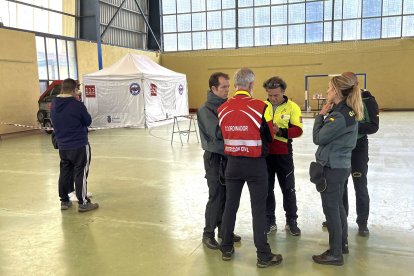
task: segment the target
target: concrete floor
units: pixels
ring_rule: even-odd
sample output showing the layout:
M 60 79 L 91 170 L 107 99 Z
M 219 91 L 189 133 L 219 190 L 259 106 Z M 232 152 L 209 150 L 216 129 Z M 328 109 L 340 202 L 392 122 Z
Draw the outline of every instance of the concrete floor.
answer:
M 177 133 L 174 144 L 170 145 L 172 125 L 149 129 L 116 129 L 91 132 L 92 161 L 89 179 L 89 189 L 93 194 L 93 201 L 100 202 L 100 210 L 79 214 L 75 205 L 69 211 L 61 211 L 57 191 L 59 160 L 57 151 L 52 148 L 49 134 L 36 133 L 0 140 L 0 275 L 367 275 L 410 275 L 414 268 L 414 178 L 413 161 L 414 113 L 404 112 L 392 113 L 381 113 L 380 132 L 370 137 L 370 157 L 369 186 L 371 198 L 370 238 L 357 237 L 357 226 L 355 222 L 355 199 L 350 189 L 349 244 L 350 250 L 343 267 L 321 266 L 312 262 L 311 255 L 321 253 L 327 248 L 328 236 L 320 227 L 324 219 L 320 198 L 308 176 L 308 166 L 316 149 L 311 140 L 313 119 L 304 119 L 305 134 L 294 142 L 299 223 L 302 233 L 300 237 L 288 236 L 284 229 L 284 217 L 281 204 L 277 204 L 278 232 L 269 235 L 269 242 L 274 252 L 283 254 L 284 260 L 280 266 L 263 269 L 255 268 L 256 256 L 253 242 L 248 188 L 244 189 L 236 224 L 236 233 L 242 236 L 242 242 L 237 246 L 234 260 L 224 263 L 219 252 L 204 248 L 201 242 L 207 191 L 203 168 L 201 148 L 192 132 L 189 143 L 180 145 Z M 281 202 L 280 190 L 276 189 L 277 203 Z

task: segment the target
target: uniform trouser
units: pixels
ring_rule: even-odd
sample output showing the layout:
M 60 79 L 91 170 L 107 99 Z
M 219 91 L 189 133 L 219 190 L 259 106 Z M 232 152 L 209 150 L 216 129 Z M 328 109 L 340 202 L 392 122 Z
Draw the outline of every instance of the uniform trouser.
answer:
M 367 184 L 368 163 L 369 159 L 368 154 L 368 140 L 366 136 L 365 136 L 357 140 L 357 144 L 355 148 L 352 152 L 351 164 L 352 168 L 352 178 L 353 180 L 356 198 L 356 209 L 357 217 L 356 222 L 359 224 L 366 224 L 368 219 L 369 213 L 369 209 L 370 201 Z M 345 190 L 343 200 L 346 212 L 347 216 L 349 212 L 348 196 L 347 185 L 348 180 L 345 184 Z
M 219 180 L 219 174 L 220 160 L 225 156 L 215 153 L 205 151 L 203 156 L 204 160 L 205 174 L 209 191 L 209 196 L 205 211 L 205 227 L 202 235 L 210 238 L 215 236 L 215 231 L 214 233 L 216 227 L 221 227 L 222 217 L 224 209 L 225 201 L 226 186 L 222 185 Z
M 69 197 L 68 195 L 73 189 L 73 180 L 75 183 L 76 191 L 76 195 L 78 199 L 79 204 L 83 204 L 91 201 L 87 197 L 87 180 L 89 169 L 91 152 L 90 145 L 88 144 L 80 148 L 73 150 L 59 150 L 60 160 L 59 192 L 60 201 L 65 202 L 69 201 Z
M 288 154 L 284 155 L 268 155 L 266 159 L 268 172 L 268 196 L 266 202 L 266 217 L 268 226 L 276 224 L 275 211 L 276 204 L 274 191 L 275 181 L 275 173 L 277 176 L 278 180 L 283 196 L 283 207 L 285 211 L 287 224 L 288 222 L 297 219 L 297 208 L 295 188 L 294 166 L 292 154 Z
M 342 245 L 347 243 L 348 233 L 347 217 L 343 203 L 344 185 L 350 173 L 350 169 L 342 168 L 334 168 L 324 167 L 324 172 L 327 184 L 326 190 L 321 193 L 322 205 L 328 226 L 330 251 L 334 256 L 338 256 L 342 255 Z
M 221 246 L 222 252 L 229 252 L 233 247 L 233 243 L 232 232 L 233 234 L 236 218 L 236 214 L 238 210 L 242 191 L 245 181 L 249 189 L 251 206 L 253 223 L 254 243 L 257 250 L 257 257 L 264 261 L 268 261 L 272 258 L 270 246 L 267 242 L 266 227 L 266 219 L 265 215 L 267 192 L 267 171 L 265 158 L 229 157 L 225 174 L 226 182 L 226 201 L 221 230 L 223 238 Z

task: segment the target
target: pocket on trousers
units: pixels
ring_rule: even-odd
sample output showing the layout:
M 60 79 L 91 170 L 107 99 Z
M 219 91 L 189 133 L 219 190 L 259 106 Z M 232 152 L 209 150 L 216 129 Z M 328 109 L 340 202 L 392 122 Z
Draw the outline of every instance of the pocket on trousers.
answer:
M 327 186 L 326 179 L 324 173 L 324 166 L 317 162 L 311 162 L 310 164 L 309 173 L 310 177 L 310 181 L 316 185 L 316 188 L 318 192 L 324 192 Z

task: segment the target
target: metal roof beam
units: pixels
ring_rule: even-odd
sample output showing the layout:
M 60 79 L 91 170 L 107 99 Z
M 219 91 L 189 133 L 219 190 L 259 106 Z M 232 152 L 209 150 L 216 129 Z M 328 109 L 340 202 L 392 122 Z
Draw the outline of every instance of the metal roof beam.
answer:
M 160 51 L 161 49 L 161 48 L 160 44 L 151 27 L 146 17 L 137 0 L 134 0 L 140 12 L 143 17 L 146 24 L 151 34 L 157 45 L 159 49 Z

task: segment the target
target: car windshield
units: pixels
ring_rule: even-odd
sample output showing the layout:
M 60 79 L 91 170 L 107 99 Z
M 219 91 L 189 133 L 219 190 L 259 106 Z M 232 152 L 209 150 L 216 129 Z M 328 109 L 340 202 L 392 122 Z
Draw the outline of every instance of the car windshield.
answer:
M 50 93 L 50 96 L 55 96 L 59 94 L 60 94 L 61 90 L 61 86 L 59 85 L 58 85 L 54 87 Z

